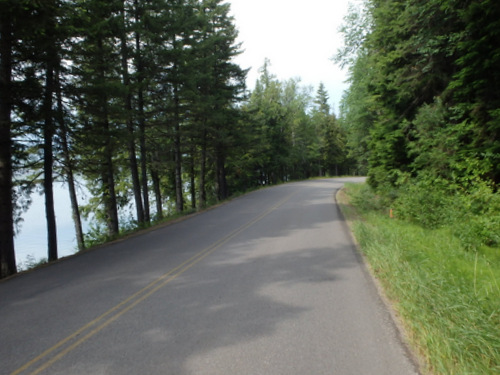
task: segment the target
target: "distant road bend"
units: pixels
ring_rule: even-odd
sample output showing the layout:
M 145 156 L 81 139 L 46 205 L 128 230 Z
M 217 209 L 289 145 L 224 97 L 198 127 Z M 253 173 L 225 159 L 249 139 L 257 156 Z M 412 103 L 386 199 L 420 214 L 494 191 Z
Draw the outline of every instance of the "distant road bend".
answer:
M 334 201 L 334 193 L 346 181 L 357 180 L 344 178 L 298 182 L 256 191 L 172 225 L 168 225 L 103 247 L 0 283 L 0 374 L 88 375 L 163 374 L 189 375 L 282 374 L 395 375 L 418 374 L 417 370 L 408 357 L 390 317 L 360 259 Z

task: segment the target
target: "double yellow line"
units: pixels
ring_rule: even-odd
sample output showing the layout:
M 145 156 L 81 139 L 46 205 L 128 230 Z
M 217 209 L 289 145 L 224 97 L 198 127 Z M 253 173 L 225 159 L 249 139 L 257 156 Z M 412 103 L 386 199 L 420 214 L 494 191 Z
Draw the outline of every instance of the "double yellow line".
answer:
M 296 190 L 280 201 L 271 207 L 258 217 L 238 228 L 223 238 L 198 253 L 173 269 L 158 278 L 139 291 L 129 297 L 79 329 L 19 368 L 9 375 L 18 375 L 29 370 L 40 362 L 44 362 L 29 372 L 30 375 L 35 375 L 40 373 L 48 368 L 116 320 L 159 290 L 235 237 L 265 217 L 292 198 L 299 191 Z

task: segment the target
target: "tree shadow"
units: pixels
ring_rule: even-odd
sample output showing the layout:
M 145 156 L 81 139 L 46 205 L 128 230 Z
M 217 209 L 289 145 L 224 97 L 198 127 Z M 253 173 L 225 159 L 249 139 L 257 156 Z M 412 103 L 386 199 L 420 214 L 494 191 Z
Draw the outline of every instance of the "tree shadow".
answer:
M 316 290 L 328 288 L 345 277 L 346 271 L 359 265 L 350 240 L 344 237 L 338 242 L 330 238 L 311 246 L 306 242 L 319 231 L 332 230 L 343 225 L 341 216 L 333 202 L 332 182 L 315 183 L 314 193 L 302 196 L 300 191 L 275 211 L 269 207 L 291 192 L 302 187 L 300 183 L 250 194 L 225 205 L 167 227 L 160 228 L 53 266 L 12 282 L 23 286 L 18 291 L 17 302 L 26 297 L 30 300 L 24 307 L 27 311 L 39 302 L 41 294 L 55 293 L 70 279 L 70 287 L 63 297 L 53 297 L 60 305 L 67 304 L 68 320 L 79 315 L 66 329 L 71 332 L 81 325 L 81 321 L 91 321 L 96 313 L 77 312 L 79 297 L 90 305 L 95 302 L 95 310 L 104 312 L 171 269 L 224 238 L 218 228 L 223 228 L 228 241 L 207 257 L 115 321 L 50 369 L 50 374 L 137 374 L 139 360 L 147 373 L 170 374 L 205 374 L 221 360 L 228 369 L 232 362 L 247 360 L 250 355 L 238 349 L 251 347 L 254 354 L 259 352 L 259 346 L 287 324 L 308 313 L 313 307 L 306 302 Z M 286 249 L 276 245 L 283 240 L 292 237 Z M 271 211 L 256 221 L 265 210 Z M 93 345 L 100 341 L 99 350 Z
M 219 250 L 196 268 L 196 272 L 186 272 L 146 302 L 143 308 L 131 311 L 113 326 L 113 330 L 130 338 L 119 342 L 106 350 L 100 361 L 92 360 L 94 364 L 101 363 L 107 374 L 131 374 L 138 357 L 147 364 L 148 371 L 155 373 L 179 374 L 212 373 L 207 369 L 217 367 L 217 362 L 222 360 L 224 368 L 231 368 L 232 362 L 236 367 L 239 361 L 247 361 L 246 356 L 251 354 L 237 349 L 250 347 L 255 352 L 259 352 L 258 346 L 272 336 L 288 321 L 292 322 L 312 308 L 301 301 L 300 293 L 314 292 L 316 286 L 334 283 L 342 277 L 342 270 L 355 266 L 356 259 L 345 254 L 351 249 L 330 247 L 297 249 L 290 252 L 277 251 L 266 253 L 262 251 L 248 251 L 256 245 L 250 241 L 237 243 Z

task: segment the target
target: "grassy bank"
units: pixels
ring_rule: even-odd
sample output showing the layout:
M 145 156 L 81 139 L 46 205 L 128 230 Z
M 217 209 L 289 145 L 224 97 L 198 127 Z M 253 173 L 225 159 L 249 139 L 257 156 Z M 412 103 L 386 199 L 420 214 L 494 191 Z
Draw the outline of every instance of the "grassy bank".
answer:
M 471 250 L 457 238 L 454 228 L 448 227 L 433 230 L 395 218 L 390 218 L 389 208 L 381 207 L 377 197 L 362 185 L 348 184 L 339 200 L 344 213 L 352 222 L 354 233 L 375 275 L 379 280 L 402 320 L 412 346 L 426 364 L 428 374 L 500 374 L 500 249 L 483 246 Z

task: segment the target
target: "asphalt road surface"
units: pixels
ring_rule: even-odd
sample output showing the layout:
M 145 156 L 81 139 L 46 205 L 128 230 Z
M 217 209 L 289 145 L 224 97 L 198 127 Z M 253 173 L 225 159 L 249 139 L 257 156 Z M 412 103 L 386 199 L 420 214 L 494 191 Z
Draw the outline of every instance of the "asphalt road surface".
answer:
M 215 374 L 281 374 L 396 375 L 417 374 L 417 370 L 408 357 L 389 314 L 353 245 L 347 228 L 334 201 L 334 193 L 347 179 L 328 179 L 294 183 L 257 191 L 181 221 L 100 248 L 0 283 L 0 374 L 114 374 Z

